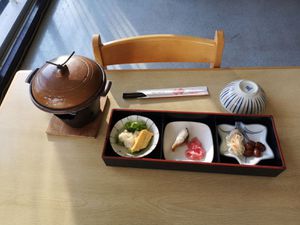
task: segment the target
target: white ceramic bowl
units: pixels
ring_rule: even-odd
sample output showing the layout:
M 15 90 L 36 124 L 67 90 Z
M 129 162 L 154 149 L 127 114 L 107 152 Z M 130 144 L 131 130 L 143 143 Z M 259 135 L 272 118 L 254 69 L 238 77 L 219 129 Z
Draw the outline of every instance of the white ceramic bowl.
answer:
M 219 98 L 220 98 L 220 102 L 224 109 L 229 112 L 233 113 L 244 114 L 259 114 L 264 112 L 266 105 L 266 97 L 265 93 L 261 87 L 256 83 L 252 81 L 248 80 L 235 80 L 226 85 L 224 89 L 221 92 Z
M 154 122 L 150 119 L 149 118 L 138 115 L 132 115 L 119 120 L 114 126 L 110 134 L 110 142 L 113 149 L 117 154 L 124 157 L 135 158 L 139 158 L 144 157 L 149 154 L 156 148 L 159 138 L 159 131 L 157 127 Z M 142 121 L 146 123 L 147 129 L 153 133 L 153 136 L 147 148 L 135 153 L 131 153 L 127 148 L 117 143 L 117 138 L 118 134 L 124 130 L 124 125 L 130 121 Z

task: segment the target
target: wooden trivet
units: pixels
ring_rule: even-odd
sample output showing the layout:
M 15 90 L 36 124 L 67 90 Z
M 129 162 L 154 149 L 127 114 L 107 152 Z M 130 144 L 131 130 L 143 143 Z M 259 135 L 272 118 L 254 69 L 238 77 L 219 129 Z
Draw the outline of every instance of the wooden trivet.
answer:
M 103 111 L 104 111 L 107 100 L 107 96 L 103 97 L 100 97 L 100 110 L 99 114 L 95 120 L 81 128 L 74 128 L 68 125 L 54 115 L 53 116 L 50 121 L 48 127 L 46 131 L 46 133 L 50 135 L 63 136 L 75 136 L 92 137 L 96 138 L 98 133 L 99 129 L 103 116 Z

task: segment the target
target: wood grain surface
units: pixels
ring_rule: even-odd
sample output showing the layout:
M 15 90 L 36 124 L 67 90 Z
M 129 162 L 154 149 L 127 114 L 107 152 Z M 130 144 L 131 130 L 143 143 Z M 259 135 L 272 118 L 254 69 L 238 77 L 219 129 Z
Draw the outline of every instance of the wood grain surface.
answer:
M 136 71 L 107 71 L 107 78 L 113 82 L 100 130 L 97 138 L 47 136 L 46 131 L 51 116 L 35 107 L 30 99 L 28 85 L 24 81 L 29 71 L 21 71 L 17 73 L 0 108 L 0 224 L 45 225 L 81 225 L 104 224 L 108 225 L 129 224 L 134 225 L 147 224 L 191 224 L 252 224 L 299 224 L 300 218 L 300 127 L 300 103 L 299 98 L 300 68 L 219 69 Z M 208 112 L 222 112 L 218 96 L 225 84 L 235 79 L 250 79 L 262 86 L 266 93 L 268 100 L 266 114 L 273 114 L 286 163 L 287 169 L 277 177 L 264 177 L 205 173 L 195 172 L 129 168 L 106 167 L 101 157 L 110 109 L 115 108 L 126 108 L 172 110 Z M 198 86 L 207 85 L 211 96 L 139 100 L 124 100 L 121 93 L 143 89 L 173 87 Z
M 214 39 L 209 39 L 200 37 L 186 36 L 171 34 L 158 34 L 135 36 L 127 38 L 119 39 L 106 43 L 102 43 L 100 35 L 98 34 L 93 35 L 92 43 L 94 56 L 98 64 L 104 67 L 110 65 L 134 63 L 153 62 L 193 62 L 210 63 L 210 68 L 219 68 L 221 64 L 224 45 L 224 34 L 223 30 L 216 30 Z

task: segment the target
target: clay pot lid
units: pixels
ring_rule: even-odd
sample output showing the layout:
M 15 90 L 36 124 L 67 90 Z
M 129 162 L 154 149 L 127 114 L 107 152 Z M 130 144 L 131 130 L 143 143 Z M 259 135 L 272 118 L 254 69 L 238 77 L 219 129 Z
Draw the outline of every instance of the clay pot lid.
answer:
M 32 95 L 35 101 L 42 106 L 50 109 L 59 110 L 65 110 L 84 105 L 89 102 L 95 99 L 103 89 L 105 84 L 105 76 L 103 71 L 97 63 L 85 57 L 74 55 L 73 57 L 74 51 L 71 56 L 62 56 L 49 61 L 38 70 L 31 82 L 31 89 Z

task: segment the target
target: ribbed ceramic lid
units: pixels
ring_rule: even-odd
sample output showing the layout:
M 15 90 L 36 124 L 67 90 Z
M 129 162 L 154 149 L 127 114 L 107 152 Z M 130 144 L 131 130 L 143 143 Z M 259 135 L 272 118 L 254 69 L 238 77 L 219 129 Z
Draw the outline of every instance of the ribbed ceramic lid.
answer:
M 86 102 L 95 97 L 103 88 L 105 77 L 100 67 L 93 61 L 85 57 L 75 55 L 68 59 L 68 56 L 62 56 L 48 62 L 39 69 L 35 75 L 31 83 L 31 87 L 32 95 L 37 103 L 50 109 L 68 109 L 82 105 Z

